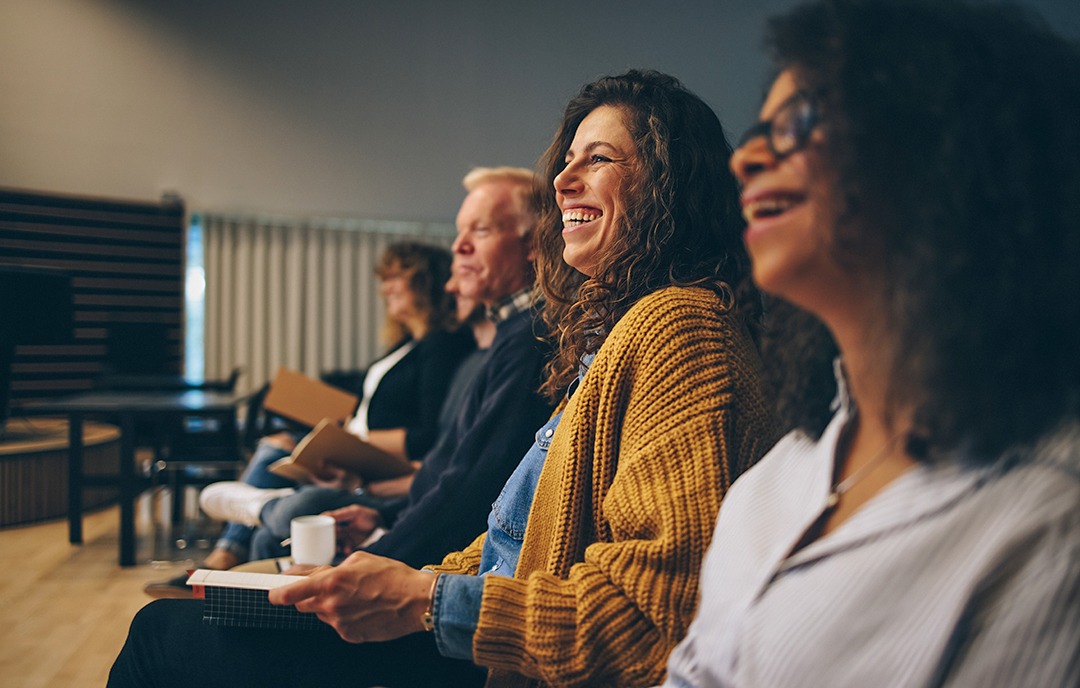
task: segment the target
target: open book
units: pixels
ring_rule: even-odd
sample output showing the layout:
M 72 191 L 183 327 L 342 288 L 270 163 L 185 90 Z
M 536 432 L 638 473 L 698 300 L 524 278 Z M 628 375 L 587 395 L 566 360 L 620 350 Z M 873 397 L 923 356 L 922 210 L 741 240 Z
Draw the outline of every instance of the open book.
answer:
M 186 583 L 193 588 L 195 598 L 204 600 L 203 623 L 209 625 L 251 628 L 304 630 L 319 628 L 322 624 L 315 614 L 300 612 L 292 605 L 280 606 L 272 605 L 268 599 L 268 590 L 303 579 L 302 576 L 262 573 L 251 573 L 200 569 L 192 572 Z
M 358 397 L 318 380 L 285 368 L 279 368 L 262 404 L 266 410 L 308 427 L 314 427 L 323 419 L 332 419 L 342 421 L 353 414 L 359 402 Z
M 292 454 L 271 464 L 269 470 L 276 474 L 301 483 L 311 482 L 311 476 L 326 475 L 325 464 L 330 463 L 358 475 L 368 482 L 390 479 L 410 474 L 415 470 L 409 461 L 384 451 L 348 432 L 332 419 L 322 419 L 314 429 L 298 443 Z

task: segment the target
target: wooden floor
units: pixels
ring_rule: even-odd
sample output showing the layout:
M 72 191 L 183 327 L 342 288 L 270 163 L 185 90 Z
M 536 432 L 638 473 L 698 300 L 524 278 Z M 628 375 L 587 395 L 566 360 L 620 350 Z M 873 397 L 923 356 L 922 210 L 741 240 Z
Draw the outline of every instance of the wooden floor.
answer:
M 5 568 L 0 580 L 0 686 L 7 688 L 52 688 L 105 686 L 110 666 L 123 645 L 131 617 L 150 599 L 141 591 L 145 582 L 176 576 L 204 553 L 193 546 L 185 550 L 175 550 L 175 537 L 154 524 L 160 522 L 148 516 L 161 505 L 148 494 L 140 499 L 138 567 L 122 568 L 117 563 L 118 550 L 119 508 L 111 507 L 87 515 L 84 520 L 84 545 L 68 544 L 66 520 L 0 530 L 0 560 Z

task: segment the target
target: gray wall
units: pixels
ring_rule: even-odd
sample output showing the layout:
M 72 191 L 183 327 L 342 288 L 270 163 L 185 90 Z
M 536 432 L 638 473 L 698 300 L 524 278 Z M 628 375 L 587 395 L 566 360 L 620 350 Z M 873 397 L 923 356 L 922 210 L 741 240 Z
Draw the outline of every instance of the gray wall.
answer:
M 765 17 L 795 3 L 791 0 L 651 1 L 538 3 L 507 0 L 308 0 L 0 0 L 0 186 L 150 200 L 169 190 L 180 193 L 192 209 L 237 210 L 415 220 L 450 220 L 463 194 L 457 181 L 471 166 L 485 164 L 533 165 L 552 133 L 566 101 L 585 80 L 634 66 L 649 66 L 676 74 L 715 107 L 728 128 L 739 132 L 753 120 L 767 70 L 759 39 Z M 1080 3 L 1075 0 L 1026 0 L 1064 33 L 1080 39 Z

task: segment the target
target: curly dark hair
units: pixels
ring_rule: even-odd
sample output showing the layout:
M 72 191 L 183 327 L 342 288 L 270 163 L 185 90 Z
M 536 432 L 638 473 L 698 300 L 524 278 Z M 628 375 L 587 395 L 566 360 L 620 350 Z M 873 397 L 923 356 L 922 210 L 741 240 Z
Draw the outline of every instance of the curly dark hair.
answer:
M 381 255 L 375 271 L 379 277 L 395 272 L 401 272 L 408 278 L 410 291 L 414 294 L 417 309 L 424 315 L 428 333 L 443 330 L 455 330 L 458 325 L 453 297 L 444 288 L 451 275 L 451 254 L 446 248 L 415 241 L 398 241 L 388 245 Z M 383 338 L 388 346 L 395 347 L 409 338 L 409 334 L 401 324 L 388 320 L 383 327 Z
M 577 375 L 581 355 L 598 349 L 608 331 L 640 298 L 667 285 L 708 284 L 729 294 L 750 325 L 760 314 L 760 299 L 750 280 L 749 261 L 740 236 L 744 226 L 739 207 L 737 184 L 727 167 L 731 151 L 719 119 L 710 107 L 673 77 L 653 71 L 631 70 L 622 75 L 605 77 L 584 86 L 567 105 L 562 123 L 540 162 L 539 217 L 535 240 L 538 286 L 547 301 L 544 314 L 556 353 L 549 363 L 543 391 L 554 400 Z M 627 209 L 614 242 L 598 260 L 598 274 L 588 279 L 563 261 L 562 219 L 552 188 L 555 177 L 566 167 L 565 156 L 581 121 L 602 104 L 620 108 L 636 149 L 637 165 L 626 193 Z
M 990 457 L 1012 446 L 1027 445 L 1077 413 L 1080 400 L 1080 98 L 1080 50 L 1019 8 L 947 0 L 903 1 L 826 0 L 795 9 L 769 24 L 769 41 L 778 67 L 791 69 L 800 87 L 819 95 L 827 134 L 823 155 L 841 181 L 839 204 L 846 209 L 836 231 L 835 251 L 839 260 L 858 261 L 874 255 L 888 290 L 885 318 L 892 344 L 888 353 L 889 413 L 903 406 L 914 409 L 915 439 L 939 450 L 965 446 Z M 828 337 L 815 336 L 823 348 Z
M 831 404 L 837 393 L 834 363 L 839 353 L 838 348 L 827 327 L 815 316 L 783 299 L 767 296 L 760 345 L 764 365 L 762 376 L 766 389 L 776 404 L 776 410 L 784 427 L 798 428 L 815 439 L 819 438 L 833 415 Z

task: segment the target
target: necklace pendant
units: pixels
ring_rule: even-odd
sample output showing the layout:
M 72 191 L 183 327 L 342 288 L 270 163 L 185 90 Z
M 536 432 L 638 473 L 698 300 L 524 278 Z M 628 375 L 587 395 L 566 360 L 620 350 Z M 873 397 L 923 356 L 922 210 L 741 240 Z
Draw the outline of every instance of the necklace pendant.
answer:
M 830 509 L 835 508 L 838 504 L 840 495 L 837 491 L 833 491 L 829 493 L 826 502 L 826 507 Z

